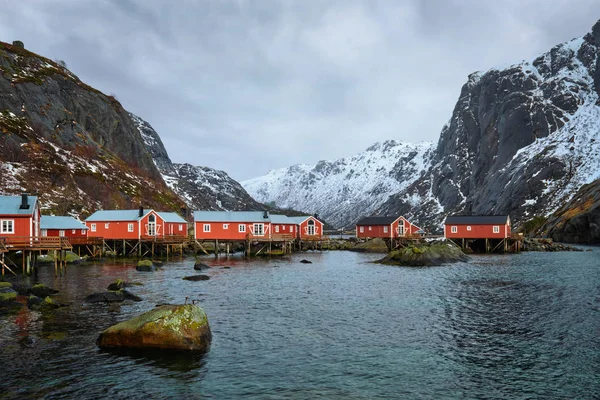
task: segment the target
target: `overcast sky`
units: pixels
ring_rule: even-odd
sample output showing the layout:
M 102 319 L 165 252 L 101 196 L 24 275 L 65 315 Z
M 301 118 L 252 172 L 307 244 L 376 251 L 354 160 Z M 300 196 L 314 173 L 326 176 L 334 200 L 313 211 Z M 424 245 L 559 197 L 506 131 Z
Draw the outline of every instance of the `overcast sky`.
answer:
M 28 49 L 50 58 L 64 60 L 70 69 L 84 81 L 108 94 L 115 94 L 125 108 L 148 121 L 158 131 L 172 160 L 225 170 L 236 179 L 241 180 L 265 174 L 271 169 L 347 156 L 363 150 L 375 142 L 391 139 L 413 142 L 438 139 L 441 128 L 450 117 L 461 88 L 469 73 L 534 57 L 559 43 L 586 34 L 600 17 L 600 0 L 463 0 L 423 0 L 341 1 L 199 0 L 3 0 L 0 16 L 0 41 L 22 40 Z

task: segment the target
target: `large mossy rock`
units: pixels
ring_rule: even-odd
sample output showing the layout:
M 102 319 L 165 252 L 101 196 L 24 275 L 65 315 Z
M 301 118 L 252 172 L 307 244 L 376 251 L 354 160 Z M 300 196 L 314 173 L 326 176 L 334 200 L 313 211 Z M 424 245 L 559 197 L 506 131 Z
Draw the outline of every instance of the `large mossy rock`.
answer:
M 380 238 L 376 238 L 366 242 L 360 243 L 353 247 L 348 250 L 359 252 L 382 253 L 387 253 L 389 250 L 384 240 Z
M 200 270 L 209 269 L 212 268 L 208 265 L 199 261 L 196 261 L 194 265 L 194 270 Z
M 202 307 L 192 304 L 184 305 L 163 305 L 132 319 L 122 322 L 107 329 L 101 333 L 97 340 L 97 345 L 101 348 L 126 348 L 130 349 L 139 348 L 170 349 L 203 352 L 208 350 L 212 337 L 207 317 Z
M 28 300 L 27 305 L 29 309 L 40 311 L 48 311 L 67 306 L 67 304 L 58 303 L 48 296 L 43 299 L 34 295 L 31 295 Z
M 111 283 L 107 288 L 107 290 L 112 291 L 117 291 L 123 289 L 127 287 L 140 286 L 142 286 L 142 283 L 136 282 L 127 282 L 120 279 L 117 279 L 117 280 Z
M 469 257 L 459 248 L 454 245 L 446 243 L 437 243 L 433 244 L 422 244 L 410 246 L 390 253 L 378 262 L 391 265 L 412 266 L 434 266 L 451 263 L 468 261 Z

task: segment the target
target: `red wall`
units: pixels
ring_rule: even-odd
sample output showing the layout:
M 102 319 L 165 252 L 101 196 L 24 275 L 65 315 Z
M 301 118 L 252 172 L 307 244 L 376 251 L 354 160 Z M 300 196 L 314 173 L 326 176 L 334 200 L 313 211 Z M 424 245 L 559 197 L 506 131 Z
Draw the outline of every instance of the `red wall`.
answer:
M 150 215 L 154 215 L 156 219 L 156 237 L 164 237 L 165 225 L 163 219 L 153 211 L 146 215 L 139 221 L 101 221 L 92 222 L 86 221 L 85 224 L 89 228 L 88 235 L 90 237 L 101 237 L 107 239 L 138 239 L 142 236 L 147 236 L 147 227 Z M 128 224 L 133 223 L 133 232 L 128 232 Z M 92 224 L 96 224 L 96 230 L 94 233 L 91 228 Z M 108 228 L 106 228 L 106 224 L 108 224 Z
M 164 222 L 165 227 L 165 231 L 164 232 L 165 236 L 187 236 L 187 223 L 170 223 Z M 178 230 L 180 225 L 182 225 L 182 230 Z
M 485 238 L 492 239 L 501 239 L 512 236 L 511 235 L 510 225 L 477 225 L 455 224 L 451 225 L 447 224 L 444 228 L 445 238 L 470 239 L 480 239 Z M 497 233 L 493 233 L 493 226 L 499 226 L 501 232 Z M 457 226 L 457 233 L 452 233 L 451 228 L 453 226 Z M 470 231 L 466 230 L 468 226 L 472 227 Z
M 239 240 L 241 241 L 246 240 L 248 234 L 252 235 L 252 231 L 254 223 L 242 222 L 205 222 L 195 221 L 195 239 L 216 240 Z M 264 223 L 264 237 L 268 237 L 270 233 L 270 223 Z M 210 224 L 210 232 L 203 232 L 203 224 Z M 239 232 L 239 224 L 246 226 L 246 232 Z M 228 228 L 224 229 L 224 224 L 228 224 Z
M 12 220 L 13 224 L 14 234 L 4 234 L 0 233 L 0 237 L 26 237 L 35 236 L 32 219 L 31 215 L 5 215 L 0 216 L 0 220 Z
M 402 216 L 390 225 L 358 225 L 356 227 L 356 236 L 359 238 L 392 238 L 403 237 L 413 235 L 421 228 L 411 223 Z M 404 227 L 404 231 L 403 235 L 400 235 L 398 230 L 401 225 Z M 386 226 L 387 226 L 387 232 L 383 232 Z M 360 232 L 362 226 L 364 232 Z
M 299 227 L 298 236 L 300 239 L 311 238 L 321 238 L 323 234 L 323 223 L 315 218 L 311 216 L 301 223 Z M 315 223 L 315 235 L 308 235 L 307 230 L 308 232 L 308 221 L 312 219 Z
M 86 232 L 88 232 L 86 230 L 78 229 L 75 230 L 75 234 L 72 233 L 72 229 L 65 229 L 64 232 L 64 237 L 85 237 L 87 236 Z M 60 230 L 56 229 L 46 229 L 47 233 L 46 236 L 49 237 L 59 237 Z
M 295 231 L 296 225 L 294 224 L 271 224 L 272 228 L 272 234 L 277 235 L 295 235 L 296 233 L 296 229 Z

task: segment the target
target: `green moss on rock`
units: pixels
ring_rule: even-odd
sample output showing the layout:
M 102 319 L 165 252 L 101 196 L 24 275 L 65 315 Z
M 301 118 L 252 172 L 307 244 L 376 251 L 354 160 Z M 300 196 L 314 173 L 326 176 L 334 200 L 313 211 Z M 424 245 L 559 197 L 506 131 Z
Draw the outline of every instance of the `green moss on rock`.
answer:
M 122 322 L 107 329 L 100 335 L 97 341 L 97 345 L 102 348 L 147 348 L 172 349 L 202 352 L 208 350 L 212 336 L 207 317 L 203 309 L 196 305 L 189 304 L 185 305 L 167 305 L 161 306 L 132 319 Z
M 468 256 L 463 253 L 459 248 L 451 244 L 445 243 L 435 243 L 433 244 L 421 244 L 409 246 L 402 249 L 391 252 L 384 258 L 377 262 L 391 265 L 412 266 L 431 266 L 457 262 L 461 262 L 468 261 Z

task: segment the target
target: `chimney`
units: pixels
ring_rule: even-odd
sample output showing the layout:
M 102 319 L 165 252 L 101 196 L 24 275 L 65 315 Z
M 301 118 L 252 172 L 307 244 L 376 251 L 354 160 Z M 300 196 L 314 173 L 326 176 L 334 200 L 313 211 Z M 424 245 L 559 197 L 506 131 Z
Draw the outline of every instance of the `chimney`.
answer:
M 29 209 L 28 199 L 28 195 L 25 193 L 24 192 L 21 196 L 21 204 L 19 208 L 25 210 L 25 209 Z
M 314 215 L 315 220 L 316 219 L 318 219 L 318 215 L 316 212 Z
M 140 206 L 139 209 L 139 216 L 140 218 L 143 217 L 144 213 L 144 209 L 143 206 Z
M 180 209 L 181 215 L 184 219 L 187 219 L 187 208 L 185 207 L 181 207 Z
M 269 213 L 268 211 L 264 211 L 263 216 L 264 220 L 265 219 L 269 218 Z

